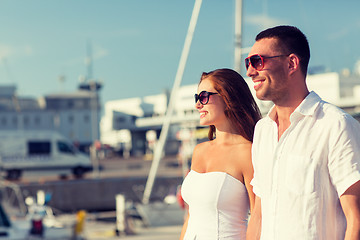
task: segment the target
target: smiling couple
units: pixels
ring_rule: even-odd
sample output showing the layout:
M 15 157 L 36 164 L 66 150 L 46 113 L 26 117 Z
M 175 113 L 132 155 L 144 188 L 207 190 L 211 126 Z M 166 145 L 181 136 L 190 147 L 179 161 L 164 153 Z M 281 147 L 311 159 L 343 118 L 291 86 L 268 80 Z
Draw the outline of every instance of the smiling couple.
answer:
M 260 32 L 257 36 L 245 63 L 248 77 L 252 78 L 257 99 L 271 101 L 275 104 L 263 119 L 258 107 L 244 79 L 236 72 L 230 69 L 219 69 L 202 74 L 195 99 L 195 106 L 200 114 L 200 124 L 209 126 L 209 141 L 198 144 L 194 149 L 191 168 L 182 185 L 182 197 L 188 205 L 188 216 L 184 223 L 180 240 L 195 240 L 292 239 L 360 239 L 360 123 L 337 107 L 324 101 L 314 92 L 309 92 L 306 83 L 307 70 L 310 57 L 309 45 L 306 37 L 298 28 L 291 26 L 277 26 Z

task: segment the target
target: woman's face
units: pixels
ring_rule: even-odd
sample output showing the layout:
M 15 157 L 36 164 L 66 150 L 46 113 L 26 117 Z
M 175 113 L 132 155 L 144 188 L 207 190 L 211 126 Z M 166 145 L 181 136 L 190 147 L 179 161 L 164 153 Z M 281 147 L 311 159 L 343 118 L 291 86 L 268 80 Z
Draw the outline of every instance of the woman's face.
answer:
M 195 108 L 199 111 L 200 115 L 200 125 L 214 125 L 216 126 L 225 122 L 227 122 L 227 119 L 224 112 L 226 107 L 225 103 L 222 98 L 219 94 L 212 94 L 214 95 L 209 95 L 208 103 L 204 105 L 198 100 L 195 105 Z M 217 92 L 214 87 L 212 82 L 211 77 L 209 77 L 202 80 L 198 87 L 198 91 L 197 94 L 199 94 L 203 91 L 205 91 L 213 93 L 217 93 Z

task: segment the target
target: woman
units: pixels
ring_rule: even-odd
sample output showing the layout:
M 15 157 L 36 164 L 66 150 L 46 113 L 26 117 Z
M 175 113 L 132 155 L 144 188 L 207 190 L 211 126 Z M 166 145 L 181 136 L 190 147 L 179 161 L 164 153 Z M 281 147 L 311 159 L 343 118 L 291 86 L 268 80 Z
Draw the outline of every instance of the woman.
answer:
M 203 73 L 198 88 L 198 92 L 195 96 L 196 107 L 200 114 L 200 124 L 210 126 L 208 137 L 209 141 L 198 144 L 195 148 L 193 153 L 191 169 L 184 181 L 182 187 L 182 197 L 189 206 L 189 214 L 184 224 L 180 240 L 216 240 L 221 239 L 234 240 L 245 239 L 248 214 L 254 203 L 254 196 L 250 182 L 253 176 L 253 171 L 251 159 L 251 149 L 254 126 L 261 117 L 259 110 L 245 80 L 236 72 L 230 69 L 219 69 L 208 73 Z

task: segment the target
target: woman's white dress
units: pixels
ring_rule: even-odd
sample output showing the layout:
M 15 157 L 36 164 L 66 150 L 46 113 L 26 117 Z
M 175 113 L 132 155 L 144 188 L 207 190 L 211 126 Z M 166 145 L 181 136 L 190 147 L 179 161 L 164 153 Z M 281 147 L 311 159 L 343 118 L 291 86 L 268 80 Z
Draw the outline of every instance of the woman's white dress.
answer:
M 249 201 L 247 191 L 244 184 L 237 179 L 224 172 L 215 172 L 201 173 L 191 170 L 184 180 L 181 191 L 183 199 L 189 206 L 189 219 L 187 229 L 183 240 L 243 240 L 246 236 L 247 223 L 249 210 Z

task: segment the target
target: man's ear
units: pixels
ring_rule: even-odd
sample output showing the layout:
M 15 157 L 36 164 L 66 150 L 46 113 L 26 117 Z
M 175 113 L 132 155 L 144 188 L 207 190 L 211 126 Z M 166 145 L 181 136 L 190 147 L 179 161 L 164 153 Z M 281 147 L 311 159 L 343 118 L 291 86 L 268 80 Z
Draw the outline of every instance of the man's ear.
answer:
M 294 54 L 290 54 L 289 57 L 289 72 L 291 76 L 294 72 L 299 71 L 300 71 L 300 60 L 298 56 Z

